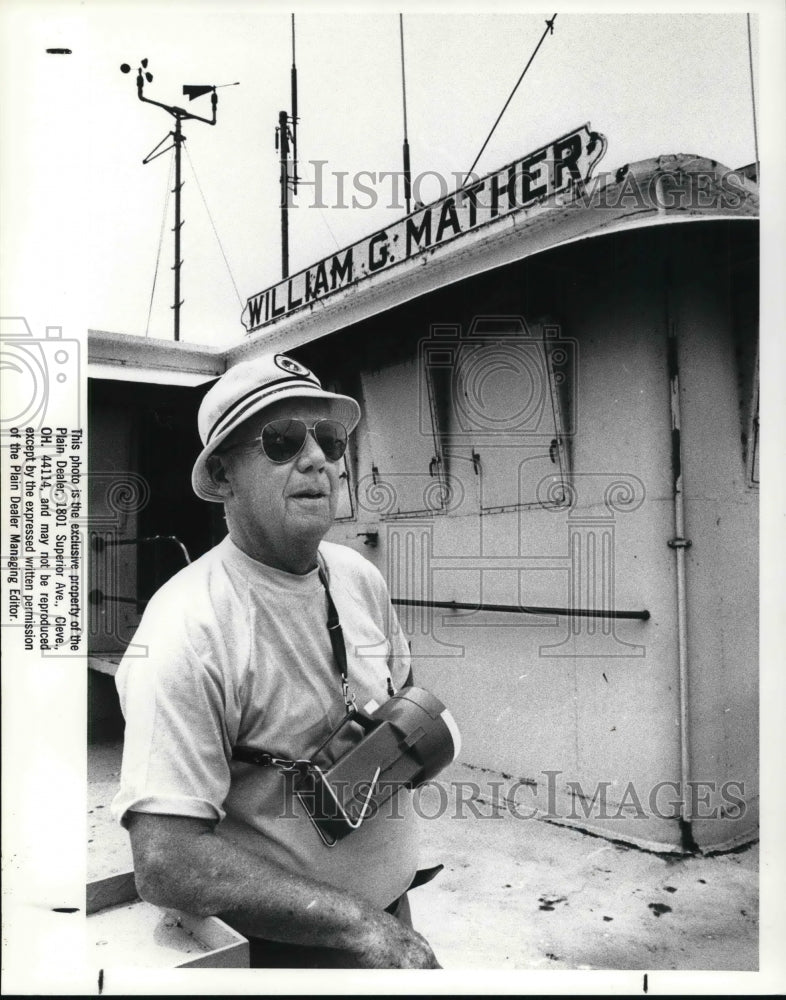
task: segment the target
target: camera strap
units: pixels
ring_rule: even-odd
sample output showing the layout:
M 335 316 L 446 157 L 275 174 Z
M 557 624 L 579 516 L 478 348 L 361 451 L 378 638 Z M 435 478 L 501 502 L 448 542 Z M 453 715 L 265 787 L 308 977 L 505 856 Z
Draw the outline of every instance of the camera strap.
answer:
M 342 694 L 347 713 L 315 752 L 315 756 L 356 713 L 356 698 L 349 685 L 346 651 L 344 637 L 337 610 L 329 589 L 327 573 L 322 557 L 318 555 L 318 574 L 325 591 L 327 603 L 327 625 L 333 656 L 340 675 Z M 284 772 L 305 771 L 314 766 L 311 759 L 294 759 L 278 757 L 269 752 L 248 746 L 235 746 L 231 759 L 264 767 L 273 766 Z
M 330 592 L 325 565 L 320 557 L 318 567 L 319 578 L 325 590 L 328 610 L 327 626 L 334 658 L 341 677 L 342 693 L 348 714 L 355 710 L 355 696 L 349 687 L 346 651 L 343 633 L 338 614 Z

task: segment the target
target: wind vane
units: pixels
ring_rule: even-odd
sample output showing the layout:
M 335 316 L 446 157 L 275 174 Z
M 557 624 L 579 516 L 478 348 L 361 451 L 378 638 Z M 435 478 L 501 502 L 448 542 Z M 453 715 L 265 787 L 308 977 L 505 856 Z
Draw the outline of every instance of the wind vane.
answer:
M 180 256 L 180 232 L 183 225 L 181 218 L 181 191 L 183 184 L 181 177 L 181 161 L 182 145 L 186 138 L 182 131 L 182 121 L 187 120 L 200 121 L 210 125 L 216 125 L 218 96 L 216 90 L 223 86 L 237 86 L 238 82 L 221 85 L 183 85 L 183 93 L 191 101 L 211 92 L 212 117 L 208 118 L 200 116 L 174 105 L 169 105 L 144 97 L 144 84 L 153 82 L 153 75 L 148 70 L 148 58 L 143 58 L 138 68 L 136 80 L 138 97 L 140 101 L 160 107 L 169 113 L 175 120 L 175 128 L 141 161 L 146 164 L 174 147 L 175 151 L 175 187 L 172 191 L 175 195 L 174 256 L 174 306 L 174 340 L 180 340 L 180 308 L 183 302 L 180 297 L 180 274 L 182 263 Z M 124 74 L 130 73 L 131 67 L 125 62 L 120 68 Z M 164 148 L 160 148 L 171 138 L 173 142 Z

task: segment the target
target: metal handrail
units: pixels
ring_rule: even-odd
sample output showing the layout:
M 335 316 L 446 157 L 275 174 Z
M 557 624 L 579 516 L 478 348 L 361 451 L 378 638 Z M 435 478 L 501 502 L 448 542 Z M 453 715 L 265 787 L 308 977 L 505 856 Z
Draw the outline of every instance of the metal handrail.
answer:
M 103 552 L 106 546 L 135 545 L 161 541 L 175 543 L 180 549 L 186 562 L 189 566 L 192 560 L 185 545 L 176 535 L 156 535 L 154 536 L 146 536 L 130 539 L 106 539 L 100 536 L 93 536 L 93 546 L 96 552 Z M 93 606 L 108 602 L 134 605 L 137 611 L 143 611 L 148 601 L 121 596 L 108 595 L 98 588 L 94 588 L 89 595 L 90 602 Z
M 137 611 L 143 611 L 147 602 L 132 598 L 117 596 L 107 595 L 99 588 L 95 588 L 90 591 L 89 596 L 90 605 L 99 606 L 105 602 L 128 604 L 134 605 Z
M 187 564 L 191 564 L 192 561 L 185 545 L 177 536 L 171 535 L 155 535 L 129 539 L 106 539 L 99 537 L 94 538 L 94 546 L 97 551 L 102 551 L 105 546 L 110 545 L 117 546 L 121 545 L 138 544 L 162 541 L 169 541 L 178 545 L 181 550 Z
M 649 620 L 651 616 L 649 610 L 633 611 L 607 611 L 591 609 L 579 609 L 479 603 L 449 601 L 415 600 L 393 598 L 392 603 L 399 606 L 441 608 L 452 610 L 487 611 L 539 615 L 555 615 L 573 617 Z

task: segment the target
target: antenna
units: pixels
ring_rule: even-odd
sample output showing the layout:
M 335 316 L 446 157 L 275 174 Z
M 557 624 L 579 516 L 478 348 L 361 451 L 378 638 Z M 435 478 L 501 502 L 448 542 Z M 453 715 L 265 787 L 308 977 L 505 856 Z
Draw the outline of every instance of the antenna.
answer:
M 292 36 L 292 56 L 291 79 L 291 109 L 292 133 L 293 177 L 293 193 L 297 195 L 297 188 L 298 176 L 297 167 L 298 163 L 297 148 L 297 128 L 298 118 L 297 95 L 297 72 L 295 56 L 295 14 L 291 14 Z
M 467 182 L 471 176 L 486 147 L 525 75 L 528 70 L 547 35 L 554 33 L 554 23 L 558 13 L 554 13 L 551 19 L 545 21 L 546 27 L 539 41 L 494 124 L 469 170 L 466 174 L 462 183 L 462 188 Z
M 175 131 L 171 132 L 143 159 L 142 163 L 146 164 L 174 147 L 175 151 L 175 186 L 173 191 L 175 195 L 174 256 L 174 306 L 174 338 L 177 342 L 180 338 L 180 308 L 184 301 L 180 297 L 180 274 L 183 261 L 180 257 L 180 233 L 185 220 L 181 220 L 181 191 L 183 184 L 181 177 L 181 162 L 182 146 L 186 138 L 182 131 L 182 121 L 189 120 L 200 121 L 210 125 L 216 125 L 218 98 L 216 92 L 219 86 L 235 86 L 239 83 L 220 85 L 183 85 L 183 93 L 190 101 L 211 92 L 212 117 L 209 119 L 195 114 L 177 106 L 171 106 L 144 96 L 144 84 L 153 82 L 153 75 L 148 70 L 148 59 L 143 57 L 137 71 L 136 83 L 139 100 L 162 108 L 175 119 Z M 125 74 L 131 71 L 130 65 L 124 62 L 119 69 Z M 173 141 L 168 147 L 161 148 L 170 137 Z
M 756 110 L 756 101 L 754 85 L 754 75 L 751 32 L 751 23 L 750 14 L 746 14 L 747 22 L 747 32 L 750 76 L 753 130 L 755 155 L 756 163 L 756 184 L 760 183 L 760 171 L 758 141 Z
M 289 139 L 288 116 L 286 111 L 282 109 L 279 113 L 279 124 L 276 130 L 276 147 L 280 152 L 281 226 L 282 278 L 288 278 L 288 258 L 289 254 L 288 239 L 288 202 L 289 198 L 288 167 L 287 161 L 289 149 Z
M 288 262 L 289 252 L 288 218 L 289 192 L 296 194 L 298 178 L 297 165 L 297 124 L 298 120 L 297 105 L 297 72 L 295 60 L 295 15 L 291 14 L 292 36 L 291 101 L 291 115 L 284 110 L 279 112 L 278 125 L 275 132 L 275 149 L 279 152 L 280 174 L 281 236 L 282 260 L 282 278 L 288 277 L 289 266 Z M 290 143 L 293 155 L 293 166 L 291 179 L 289 172 L 289 159 Z
M 403 15 L 399 13 L 402 82 L 403 108 L 404 129 L 403 150 L 404 186 L 407 216 L 411 211 L 411 186 L 410 153 L 408 139 L 405 70 L 404 44 Z

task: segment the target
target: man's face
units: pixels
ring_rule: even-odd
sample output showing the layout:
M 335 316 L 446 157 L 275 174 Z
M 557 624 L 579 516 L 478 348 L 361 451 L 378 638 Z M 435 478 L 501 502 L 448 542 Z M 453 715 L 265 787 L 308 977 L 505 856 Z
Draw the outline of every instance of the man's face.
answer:
M 329 462 L 310 430 L 305 443 L 297 457 L 283 464 L 272 463 L 258 443 L 252 447 L 233 447 L 223 458 L 229 495 L 225 501 L 232 539 L 251 556 L 275 567 L 301 573 L 302 553 L 311 553 L 308 568 L 312 568 L 317 546 L 333 523 L 337 503 L 341 462 Z M 250 441 L 259 436 L 264 425 L 275 419 L 298 417 L 310 427 L 318 420 L 330 415 L 330 406 L 325 400 L 284 400 L 267 408 L 260 415 L 251 418 L 236 436 L 241 441 Z

